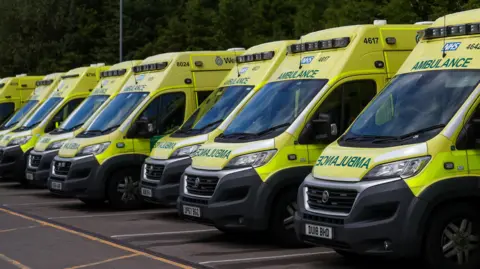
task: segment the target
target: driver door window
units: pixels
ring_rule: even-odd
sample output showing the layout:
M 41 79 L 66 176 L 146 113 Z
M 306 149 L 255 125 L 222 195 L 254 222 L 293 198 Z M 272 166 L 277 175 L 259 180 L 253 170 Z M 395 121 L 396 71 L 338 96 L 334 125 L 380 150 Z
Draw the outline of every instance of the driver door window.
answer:
M 15 107 L 14 103 L 4 103 L 0 105 L 0 123 L 2 123 L 8 119 L 14 112 Z
M 76 98 L 78 99 L 73 99 L 66 103 L 61 110 L 56 113 L 47 126 L 45 130 L 45 132 L 49 132 L 60 126 L 62 122 L 66 120 L 71 113 L 78 107 L 85 98 Z

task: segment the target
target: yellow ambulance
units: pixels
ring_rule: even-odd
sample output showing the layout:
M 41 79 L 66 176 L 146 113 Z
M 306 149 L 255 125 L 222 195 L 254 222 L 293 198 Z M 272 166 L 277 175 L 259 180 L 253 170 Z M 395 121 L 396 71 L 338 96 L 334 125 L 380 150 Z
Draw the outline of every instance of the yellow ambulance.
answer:
M 25 177 L 30 184 L 42 187 L 46 186 L 46 182 L 49 175 L 51 164 L 64 142 L 83 131 L 83 127 L 88 124 L 91 119 L 117 95 L 132 73 L 132 67 L 140 63 L 138 59 L 119 63 L 112 65 L 108 71 L 103 71 L 100 75 L 101 79 L 86 100 L 56 129 L 42 136 L 35 145 L 34 149 L 29 154 L 25 173 Z
M 248 101 L 216 138 L 211 139 L 192 154 L 192 164 L 185 170 L 180 187 L 180 196 L 177 202 L 179 214 L 187 219 L 213 225 L 224 232 L 236 232 L 240 230 L 269 232 L 280 245 L 292 246 L 303 245 L 297 240 L 293 227 L 293 214 L 297 207 L 296 203 L 297 189 L 312 168 L 315 161 L 327 144 L 322 141 L 317 129 L 323 113 L 332 113 L 332 118 L 337 122 L 336 133 L 342 133 L 375 95 L 396 72 L 416 44 L 417 31 L 425 29 L 425 25 L 389 25 L 384 21 L 376 21 L 370 25 L 354 25 L 323 30 L 304 35 L 298 43 L 289 47 L 289 52 L 268 83 Z
M 110 68 L 102 64 L 92 64 L 91 66 L 76 68 L 69 71 L 63 75 L 56 89 L 51 93 L 46 101 L 27 119 L 18 127 L 5 134 L 0 142 L 0 177 L 13 177 L 22 184 L 27 184 L 28 182 L 25 178 L 26 157 L 33 148 L 40 136 L 57 128 L 91 92 L 99 81 L 100 73 Z
M 263 86 L 285 57 L 287 46 L 296 42 L 287 40 L 265 43 L 254 46 L 245 51 L 243 55 L 237 57 L 237 63 L 230 73 L 219 86 L 192 115 L 179 130 L 160 139 L 143 165 L 141 183 L 141 193 L 144 199 L 148 202 L 167 204 L 175 203 L 179 192 L 179 183 L 182 173 L 192 163 L 189 155 L 193 152 L 210 137 L 216 137 L 219 133 L 217 127 L 227 124 L 233 118 L 229 116 L 235 114 L 235 108 L 245 102 Z
M 117 96 L 97 115 L 85 129 L 74 138 L 63 144 L 53 162 L 47 184 L 50 191 L 55 194 L 73 196 L 88 204 L 95 204 L 107 201 L 115 208 L 129 208 L 141 206 L 143 202 L 139 191 L 141 167 L 144 161 L 159 138 L 176 130 L 220 83 L 234 66 L 236 51 L 225 51 L 197 51 L 166 53 L 146 58 L 141 64 L 133 68 L 134 73 Z
M 298 210 L 295 216 L 295 229 L 300 239 L 308 243 L 331 247 L 341 254 L 350 257 L 373 254 L 382 256 L 405 257 L 422 257 L 432 269 L 463 268 L 469 269 L 480 268 L 480 94 L 480 9 L 446 15 L 438 19 L 431 27 L 425 30 L 422 39 L 392 80 L 358 117 L 348 130 L 327 147 L 316 161 L 314 168 L 298 189 Z M 324 113 L 319 133 L 325 143 L 333 139 L 332 129 L 336 124 L 328 113 Z
M 25 105 L 29 99 L 33 92 L 36 86 L 36 82 L 42 80 L 43 76 L 28 76 L 25 74 L 20 74 L 13 77 L 7 77 L 0 80 L 0 124 L 2 124 L 11 117 L 14 113 Z
M 26 103 L 9 118 L 4 123 L 0 125 L 0 139 L 1 141 L 4 135 L 20 125 L 32 114 L 41 106 L 50 94 L 57 86 L 61 78 L 62 73 L 53 73 L 44 77 L 40 80 L 36 82 L 36 87 Z

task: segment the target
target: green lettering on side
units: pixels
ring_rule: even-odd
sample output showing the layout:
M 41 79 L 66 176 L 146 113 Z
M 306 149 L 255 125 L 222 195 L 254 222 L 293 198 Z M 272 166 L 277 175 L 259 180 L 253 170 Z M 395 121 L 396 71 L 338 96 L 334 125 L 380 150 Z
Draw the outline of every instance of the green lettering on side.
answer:
M 431 60 L 421 61 L 416 62 L 412 68 L 411 70 L 424 70 L 428 69 L 449 68 L 468 68 L 473 58 L 467 58 L 461 57 L 459 58 L 435 59 Z

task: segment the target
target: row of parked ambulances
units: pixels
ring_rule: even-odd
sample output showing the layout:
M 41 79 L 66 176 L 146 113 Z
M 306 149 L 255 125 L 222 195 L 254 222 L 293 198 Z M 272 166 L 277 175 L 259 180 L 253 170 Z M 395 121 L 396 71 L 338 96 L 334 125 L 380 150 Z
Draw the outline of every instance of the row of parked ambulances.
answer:
M 181 218 L 211 225 L 226 233 L 259 231 L 270 234 L 278 244 L 289 247 L 320 245 L 331 247 L 340 254 L 350 258 L 374 255 L 407 258 L 422 257 L 433 268 L 480 268 L 480 107 L 480 9 L 447 15 L 433 22 L 393 25 L 378 21 L 371 25 L 357 25 L 333 28 L 310 33 L 297 40 L 282 40 L 257 45 L 247 49 L 235 48 L 222 51 L 196 51 L 167 53 L 108 66 L 96 64 L 42 77 L 19 76 L 0 80 L 0 177 L 12 177 L 25 186 L 47 187 L 52 194 L 74 197 L 91 206 L 107 203 L 118 209 L 138 208 L 147 203 L 175 205 Z

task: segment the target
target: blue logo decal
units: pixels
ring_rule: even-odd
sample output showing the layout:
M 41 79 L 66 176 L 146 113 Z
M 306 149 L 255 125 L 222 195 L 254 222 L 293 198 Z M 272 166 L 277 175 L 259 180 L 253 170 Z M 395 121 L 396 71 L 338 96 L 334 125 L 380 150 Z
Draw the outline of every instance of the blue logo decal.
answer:
M 448 42 L 450 43 L 446 43 L 443 48 L 442 51 L 456 51 L 460 46 L 461 42 Z
M 146 74 L 141 74 L 139 75 L 138 75 L 136 79 L 138 80 L 136 81 L 140 81 L 144 79 L 145 75 Z
M 303 57 L 301 61 L 301 64 L 309 64 L 313 61 L 314 57 L 315 56 L 305 56 L 307 57 Z
M 244 67 L 238 72 L 241 74 L 245 73 L 248 69 L 248 67 Z

